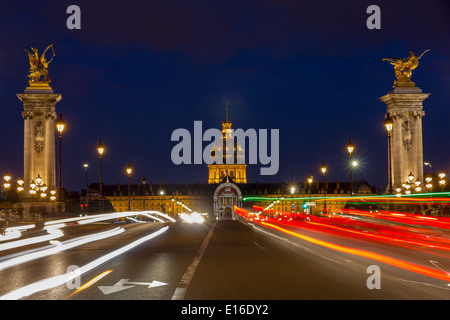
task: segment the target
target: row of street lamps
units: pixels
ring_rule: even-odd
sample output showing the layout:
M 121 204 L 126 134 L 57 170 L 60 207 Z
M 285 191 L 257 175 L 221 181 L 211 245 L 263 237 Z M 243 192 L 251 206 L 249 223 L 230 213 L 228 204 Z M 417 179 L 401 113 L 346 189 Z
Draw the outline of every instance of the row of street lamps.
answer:
M 128 211 L 131 211 L 131 184 L 130 180 L 132 172 L 132 168 L 130 162 L 128 162 L 128 164 L 126 168 L 126 172 L 128 177 Z M 190 207 L 180 200 L 177 199 L 172 196 L 172 205 L 175 205 L 175 201 L 176 201 L 176 205 L 180 206 L 180 212 L 182 207 L 183 208 L 190 212 L 193 210 Z M 145 174 L 141 181 L 144 186 L 143 197 L 143 210 L 145 210 L 145 187 L 146 181 Z M 163 190 L 158 191 L 161 198 L 160 199 L 160 206 L 162 211 L 164 210 L 163 206 L 162 199 L 165 193 Z
M 34 196 L 38 194 L 42 199 L 46 199 L 48 187 L 43 181 L 39 174 L 36 178 L 32 180 L 30 184 L 30 188 L 29 192 L 30 196 Z M 8 173 L 3 177 L 4 181 L 3 186 L 6 192 L 10 191 L 12 187 L 12 177 Z M 21 194 L 24 190 L 24 180 L 21 178 L 19 178 L 16 183 L 17 183 L 17 191 L 20 201 Z M 50 200 L 54 201 L 56 198 L 57 191 L 53 188 L 49 191 L 50 195 Z

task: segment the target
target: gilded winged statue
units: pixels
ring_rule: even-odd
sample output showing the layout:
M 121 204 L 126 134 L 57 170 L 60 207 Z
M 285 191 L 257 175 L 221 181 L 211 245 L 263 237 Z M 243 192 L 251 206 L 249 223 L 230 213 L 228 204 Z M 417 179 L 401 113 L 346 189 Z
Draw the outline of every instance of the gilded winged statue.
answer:
M 55 53 L 53 47 L 53 43 L 45 49 L 43 53 L 39 56 L 37 48 L 31 47 L 32 52 L 30 52 L 26 49 L 24 50 L 28 53 L 30 65 L 30 72 L 28 76 L 30 84 L 33 83 L 49 83 L 50 79 L 48 75 L 48 66 L 55 56 Z M 51 58 L 47 62 L 46 55 L 47 52 L 51 47 L 53 54 Z M 43 80 L 40 78 L 43 77 Z
M 430 50 L 428 49 L 422 53 L 419 57 L 415 56 L 414 52 L 411 51 L 407 58 L 384 58 L 383 61 L 387 61 L 394 66 L 395 75 L 397 79 L 394 83 L 395 85 L 399 85 L 412 83 L 411 79 L 412 71 L 419 65 L 419 60 L 424 54 Z

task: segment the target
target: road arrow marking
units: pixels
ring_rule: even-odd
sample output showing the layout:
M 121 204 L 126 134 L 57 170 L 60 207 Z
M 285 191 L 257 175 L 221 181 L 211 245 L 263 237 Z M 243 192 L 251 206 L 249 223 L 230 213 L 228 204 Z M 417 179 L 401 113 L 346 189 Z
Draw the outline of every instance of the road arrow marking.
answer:
M 124 290 L 135 287 L 137 285 L 141 285 L 148 286 L 148 288 L 158 287 L 161 286 L 168 285 L 168 283 L 161 282 L 154 280 L 150 283 L 140 282 L 128 282 L 129 279 L 122 279 L 114 285 L 112 286 L 98 286 L 99 289 L 106 295 Z

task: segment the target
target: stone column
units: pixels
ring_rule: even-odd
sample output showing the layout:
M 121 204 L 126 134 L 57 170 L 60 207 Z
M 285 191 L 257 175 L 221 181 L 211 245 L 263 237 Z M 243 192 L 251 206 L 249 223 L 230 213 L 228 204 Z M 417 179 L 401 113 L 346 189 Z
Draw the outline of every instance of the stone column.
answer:
M 405 182 L 410 172 L 423 183 L 423 157 L 422 134 L 422 118 L 424 114 L 422 102 L 431 94 L 427 93 L 422 93 L 421 89 L 413 84 L 411 85 L 396 86 L 384 96 L 379 99 L 387 104 L 387 112 L 393 120 L 393 128 L 391 140 L 393 188 L 400 186 Z
M 24 110 L 22 113 L 24 120 L 24 183 L 25 190 L 24 195 L 28 195 L 29 188 L 31 181 L 35 179 L 39 174 L 45 184 L 50 188 L 56 188 L 55 147 L 55 121 L 56 117 L 55 106 L 61 99 L 61 95 L 54 93 L 52 89 L 48 84 L 36 83 L 25 89 L 25 93 L 16 95 L 23 103 Z

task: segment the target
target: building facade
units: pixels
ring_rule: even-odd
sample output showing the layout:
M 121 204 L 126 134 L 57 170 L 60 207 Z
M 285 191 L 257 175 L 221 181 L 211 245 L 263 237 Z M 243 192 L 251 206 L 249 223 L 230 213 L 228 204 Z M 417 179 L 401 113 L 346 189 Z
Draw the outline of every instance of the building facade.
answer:
M 325 206 L 330 210 L 338 211 L 345 206 L 346 201 L 338 200 L 350 195 L 350 183 L 340 183 L 339 181 L 331 183 L 315 182 L 311 184 L 306 181 L 298 183 L 248 183 L 246 175 L 246 165 L 238 164 L 235 157 L 233 162 L 226 164 L 226 152 L 224 152 L 224 161 L 220 164 L 212 164 L 208 166 L 208 180 L 204 183 L 180 184 L 132 184 L 128 195 L 128 185 L 103 185 L 103 193 L 106 199 L 111 205 L 114 211 L 128 211 L 129 206 L 132 211 L 151 210 L 161 211 L 174 217 L 181 213 L 191 210 L 201 213 L 206 213 L 212 218 L 223 220 L 235 218 L 234 206 L 241 207 L 252 211 L 253 205 L 265 207 L 271 204 L 274 210 L 288 212 L 305 212 L 305 206 L 314 213 L 323 212 Z M 226 121 L 222 123 L 222 138 L 212 152 L 212 158 L 219 148 L 226 148 L 226 139 L 235 139 L 227 130 L 231 129 L 231 123 L 226 116 Z M 376 193 L 376 188 L 363 181 L 353 181 L 354 187 L 357 195 L 372 195 Z M 98 197 L 99 191 L 98 184 L 91 184 L 86 201 L 91 202 Z M 240 146 L 233 140 L 234 154 Z

